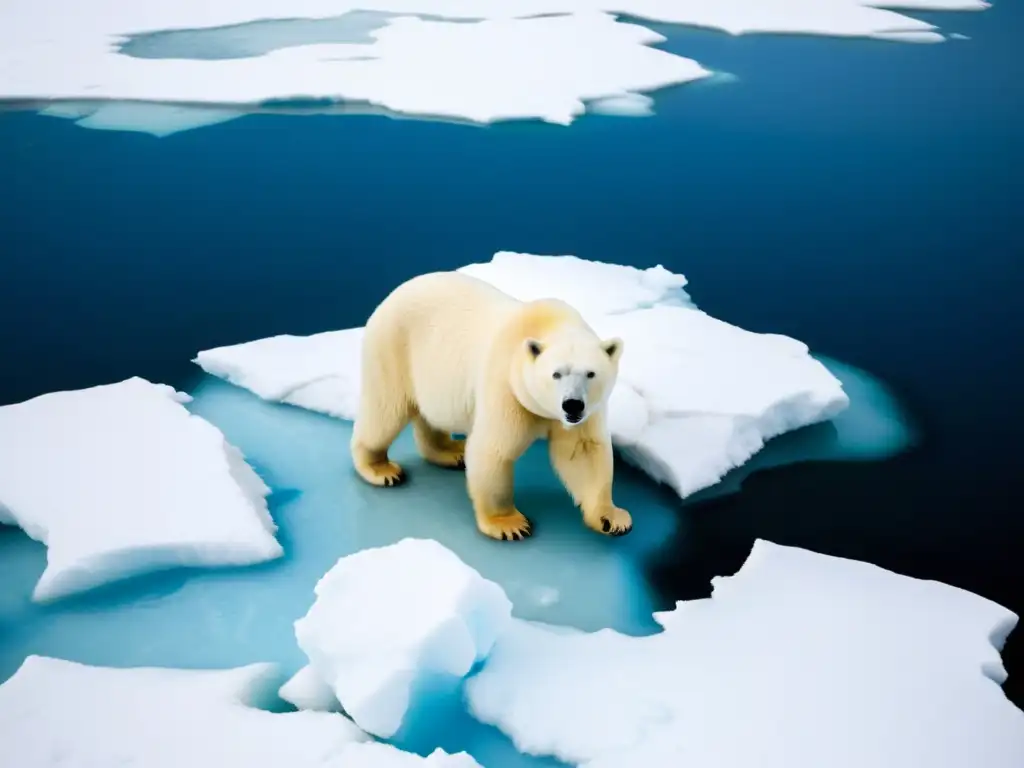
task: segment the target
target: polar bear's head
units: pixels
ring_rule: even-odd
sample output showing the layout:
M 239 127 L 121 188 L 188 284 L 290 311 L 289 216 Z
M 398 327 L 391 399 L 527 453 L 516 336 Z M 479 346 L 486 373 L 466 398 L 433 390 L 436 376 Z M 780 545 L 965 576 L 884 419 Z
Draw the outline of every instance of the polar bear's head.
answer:
M 524 362 L 521 368 L 519 387 L 515 387 L 524 407 L 542 417 L 561 422 L 569 428 L 583 423 L 590 415 L 604 406 L 616 382 L 624 342 L 618 338 L 601 340 L 588 328 L 570 328 L 545 338 L 528 338 L 523 341 Z

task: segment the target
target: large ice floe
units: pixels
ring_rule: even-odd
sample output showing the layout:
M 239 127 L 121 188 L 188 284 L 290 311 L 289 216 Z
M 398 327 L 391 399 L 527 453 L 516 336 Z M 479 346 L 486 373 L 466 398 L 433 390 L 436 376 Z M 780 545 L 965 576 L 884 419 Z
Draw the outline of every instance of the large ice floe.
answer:
M 223 768 L 230 766 L 261 768 L 480 768 L 474 759 L 465 753 L 450 755 L 439 750 L 425 758 L 374 741 L 341 714 L 310 712 L 275 714 L 254 707 L 273 685 L 274 665 L 256 664 L 228 670 L 208 671 L 149 668 L 117 669 L 91 666 L 40 656 L 29 656 L 12 678 L 0 686 L 0 763 L 11 768 L 110 768 L 114 766 L 144 766 L 148 768 Z
M 216 427 L 184 408 L 190 397 L 167 386 L 133 378 L 115 384 L 44 395 L 20 404 L 0 407 L 0 521 L 21 526 L 30 537 L 47 544 L 47 565 L 33 592 L 34 600 L 51 600 L 139 573 L 174 566 L 244 565 L 273 559 L 283 555 L 265 499 L 269 489 Z
M 467 568 L 459 573 L 460 589 L 441 589 L 437 600 L 425 599 L 423 585 L 435 577 L 440 545 L 410 540 L 343 559 L 323 581 L 313 611 L 334 613 L 335 621 L 296 626 L 302 644 L 317 647 L 317 662 L 303 673 L 309 678 L 331 666 L 332 653 L 358 688 L 357 701 L 371 694 L 394 701 L 394 712 L 433 706 L 429 699 L 410 701 L 395 677 L 411 678 L 449 653 L 444 642 L 452 638 L 463 658 L 482 657 L 482 665 L 468 676 L 464 691 L 472 715 L 506 732 L 520 750 L 594 768 L 670 767 L 725 768 L 754 765 L 764 768 L 904 768 L 915 765 L 936 768 L 1020 768 L 1024 763 L 1024 717 L 999 688 L 1006 675 L 999 653 L 1018 616 L 989 600 L 937 582 L 911 579 L 868 564 L 759 541 L 736 576 L 714 579 L 712 598 L 677 603 L 674 610 L 657 614 L 663 633 L 633 638 L 608 630 L 591 633 L 507 618 L 503 596 Z M 498 638 L 488 654 L 468 639 L 481 633 Z M 412 606 L 415 626 L 407 640 L 397 625 Z M 365 585 L 380 585 L 385 573 L 391 578 L 383 596 Z M 362 677 L 356 660 L 361 656 L 375 673 Z M 342 623 L 357 640 L 337 640 Z M 454 595 L 475 594 L 481 602 L 452 599 Z M 379 675 L 381 658 L 390 658 L 388 674 Z M 342 685 L 340 704 L 350 706 Z M 448 667 L 470 672 L 466 663 Z
M 684 290 L 686 279 L 659 266 L 644 270 L 564 256 L 542 256 L 500 252 L 489 262 L 460 268 L 524 301 L 550 296 L 563 299 L 579 309 L 601 336 L 621 336 L 626 343 L 618 383 L 608 403 L 612 438 L 623 457 L 685 497 L 716 483 L 730 470 L 749 460 L 769 439 L 784 432 L 834 417 L 850 403 L 839 381 L 798 341 L 781 335 L 752 333 L 713 318 L 695 307 Z M 352 420 L 358 400 L 361 328 L 321 333 L 310 337 L 280 336 L 201 352 L 195 360 L 203 369 L 270 400 L 283 402 Z
M 526 0 L 512 5 L 455 0 L 258 0 L 212 3 L 201 0 L 160 3 L 114 0 L 91 3 L 42 1 L 0 4 L 0 100 L 72 101 L 48 113 L 77 118 L 88 127 L 127 127 L 162 134 L 237 117 L 239 108 L 299 99 L 363 105 L 409 115 L 457 118 L 483 123 L 512 118 L 534 118 L 567 125 L 593 101 L 598 111 L 643 115 L 650 110 L 641 93 L 707 77 L 711 72 L 691 59 L 651 47 L 666 38 L 637 23 L 617 20 L 616 14 L 653 22 L 694 26 L 729 33 L 794 33 L 929 42 L 946 39 L 934 25 L 879 6 L 894 6 L 912 10 L 979 10 L 989 7 L 985 0 L 747 0 Z M 159 110 L 146 105 L 164 102 Z

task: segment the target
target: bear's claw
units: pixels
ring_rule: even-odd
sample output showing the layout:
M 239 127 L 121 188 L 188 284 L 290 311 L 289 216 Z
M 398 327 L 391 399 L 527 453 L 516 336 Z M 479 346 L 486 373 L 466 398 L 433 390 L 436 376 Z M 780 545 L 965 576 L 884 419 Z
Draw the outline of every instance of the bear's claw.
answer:
M 385 477 L 383 480 L 384 487 L 394 487 L 402 484 L 406 481 L 407 477 L 404 470 L 399 470 L 397 475 Z
M 623 528 L 615 528 L 613 531 L 611 521 L 607 518 L 602 518 L 602 532 L 607 533 L 612 536 L 622 536 L 627 534 L 633 529 L 631 524 Z
M 528 538 L 532 535 L 532 526 L 529 520 L 516 510 L 513 514 L 501 515 L 495 515 L 478 518 L 478 527 L 481 532 L 494 539 L 505 541 L 519 541 Z
M 388 461 L 363 467 L 356 466 L 359 473 L 367 482 L 378 487 L 396 487 L 405 483 L 407 479 L 404 469 L 394 462 Z
M 606 535 L 619 537 L 630 533 L 632 529 L 632 519 L 628 512 L 615 506 L 601 511 L 598 515 L 585 519 L 586 524 L 594 530 Z

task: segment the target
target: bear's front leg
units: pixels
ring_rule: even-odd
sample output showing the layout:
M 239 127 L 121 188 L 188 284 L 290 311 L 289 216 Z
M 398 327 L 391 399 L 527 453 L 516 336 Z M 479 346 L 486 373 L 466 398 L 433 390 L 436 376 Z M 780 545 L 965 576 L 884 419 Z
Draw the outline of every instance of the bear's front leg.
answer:
M 570 429 L 560 424 L 553 426 L 549 435 L 549 451 L 552 465 L 566 488 L 582 511 L 584 523 L 595 531 L 616 537 L 627 534 L 632 530 L 632 518 L 626 510 L 616 507 L 612 500 L 614 461 L 611 441 L 604 424 L 602 412 L 592 415 L 581 427 Z
M 522 540 L 533 534 L 530 521 L 515 508 L 513 499 L 514 469 L 515 462 L 529 444 L 517 439 L 516 430 L 507 425 L 502 429 L 488 429 L 486 424 L 475 424 L 467 440 L 465 460 L 468 490 L 473 506 L 477 525 L 480 531 L 491 538 L 502 540 Z

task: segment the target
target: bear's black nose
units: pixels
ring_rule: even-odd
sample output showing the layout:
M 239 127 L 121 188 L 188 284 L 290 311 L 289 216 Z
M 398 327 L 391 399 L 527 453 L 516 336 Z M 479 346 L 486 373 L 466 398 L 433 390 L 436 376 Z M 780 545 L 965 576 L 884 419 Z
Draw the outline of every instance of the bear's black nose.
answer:
M 562 406 L 563 410 L 570 421 L 578 421 L 584 412 L 585 404 L 582 400 L 571 398 L 563 401 Z

